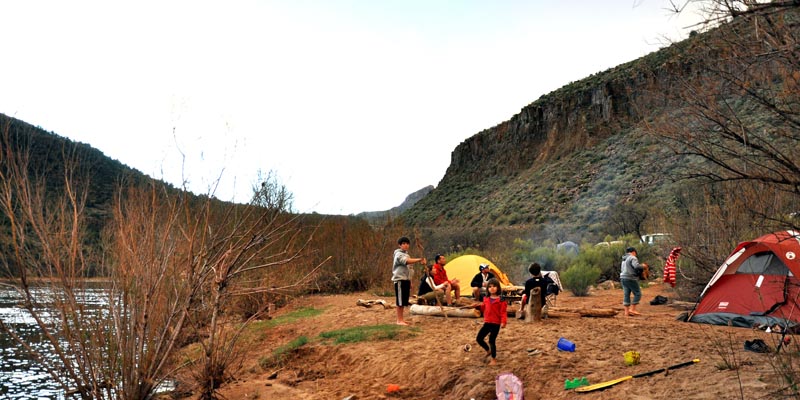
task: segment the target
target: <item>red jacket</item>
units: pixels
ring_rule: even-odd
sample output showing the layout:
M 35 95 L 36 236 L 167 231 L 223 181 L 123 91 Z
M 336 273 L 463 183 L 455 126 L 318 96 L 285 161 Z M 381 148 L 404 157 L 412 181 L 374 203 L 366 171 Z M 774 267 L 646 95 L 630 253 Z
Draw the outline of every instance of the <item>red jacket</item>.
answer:
M 489 296 L 485 296 L 480 308 L 484 316 L 484 323 L 492 323 L 500 325 L 505 325 L 507 322 L 507 303 L 500 298 L 493 299 Z
M 432 267 L 432 272 L 435 285 L 439 285 L 449 281 L 446 271 L 443 265 L 436 263 Z

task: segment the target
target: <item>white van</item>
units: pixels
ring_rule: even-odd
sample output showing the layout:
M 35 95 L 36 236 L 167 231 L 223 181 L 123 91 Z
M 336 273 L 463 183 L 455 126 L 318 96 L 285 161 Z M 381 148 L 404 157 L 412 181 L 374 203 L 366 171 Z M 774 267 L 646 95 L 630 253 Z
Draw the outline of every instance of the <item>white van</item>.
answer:
M 669 240 L 671 234 L 667 233 L 651 233 L 653 234 L 648 234 L 641 236 L 641 242 L 648 245 L 653 245 L 657 243 Z

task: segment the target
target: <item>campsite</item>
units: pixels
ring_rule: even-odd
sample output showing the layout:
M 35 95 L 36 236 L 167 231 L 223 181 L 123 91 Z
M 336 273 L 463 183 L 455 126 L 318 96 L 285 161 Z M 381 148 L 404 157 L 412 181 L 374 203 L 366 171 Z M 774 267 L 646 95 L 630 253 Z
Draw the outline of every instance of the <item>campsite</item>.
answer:
M 696 304 L 679 301 L 673 288 L 658 276 L 643 284 L 640 316 L 622 316 L 622 291 L 617 282 L 605 282 L 591 288 L 588 296 L 577 297 L 566 291 L 558 295 L 558 306 L 577 309 L 612 309 L 618 312 L 609 317 L 558 316 L 528 323 L 509 316 L 508 323 L 497 338 L 498 366 L 488 366 L 483 352 L 474 342 L 483 319 L 405 314 L 412 326 L 400 328 L 389 338 L 337 344 L 323 338 L 325 332 L 350 328 L 368 331 L 371 327 L 393 325 L 395 310 L 391 307 L 357 305 L 360 299 L 382 300 L 389 305 L 394 304 L 392 295 L 364 292 L 342 295 L 321 295 L 298 298 L 275 312 L 276 322 L 300 310 L 316 309 L 318 314 L 305 318 L 287 318 L 262 332 L 263 336 L 250 350 L 237 381 L 221 391 L 229 398 L 365 399 L 495 399 L 495 377 L 510 372 L 522 381 L 525 399 L 677 399 L 740 399 L 780 398 L 780 389 L 786 386 L 782 376 L 797 358 L 798 342 L 791 336 L 756 328 L 682 322 L 684 315 Z M 627 379 L 601 390 L 581 393 L 565 388 L 567 381 L 595 384 L 659 370 L 677 364 L 685 367 Z M 281 364 L 266 369 L 258 363 L 276 349 L 302 337 L 309 338 L 305 344 L 294 349 Z M 769 354 L 745 350 L 745 344 L 760 338 L 768 347 Z M 623 354 L 629 351 L 640 352 L 640 364 L 627 366 Z M 556 345 L 561 337 L 575 343 L 575 352 L 559 351 Z M 668 298 L 667 304 L 649 304 L 657 296 Z M 774 351 L 782 343 L 779 353 Z

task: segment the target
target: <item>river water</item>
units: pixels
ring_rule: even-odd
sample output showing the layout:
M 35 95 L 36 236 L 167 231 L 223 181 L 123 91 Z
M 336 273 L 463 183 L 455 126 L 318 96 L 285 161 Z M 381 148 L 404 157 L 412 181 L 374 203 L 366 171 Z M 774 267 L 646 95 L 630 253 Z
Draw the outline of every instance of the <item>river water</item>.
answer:
M 65 399 L 62 389 L 42 366 L 33 360 L 25 349 L 17 343 L 6 333 L 0 330 L 0 399 Z M 42 337 L 34 319 L 23 309 L 18 306 L 21 299 L 17 292 L 10 288 L 0 285 L 0 319 L 7 325 L 13 327 L 24 340 L 34 349 L 45 357 L 52 355 L 51 347 Z M 93 288 L 85 291 L 81 300 L 84 304 L 98 306 L 104 304 L 105 292 L 102 288 Z M 37 289 L 42 291 L 47 289 Z

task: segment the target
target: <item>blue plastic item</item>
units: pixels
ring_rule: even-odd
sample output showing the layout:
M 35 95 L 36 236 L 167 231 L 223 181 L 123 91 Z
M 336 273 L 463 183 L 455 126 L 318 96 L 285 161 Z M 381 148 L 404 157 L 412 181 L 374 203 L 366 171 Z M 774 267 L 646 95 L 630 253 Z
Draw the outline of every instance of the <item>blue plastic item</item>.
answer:
M 558 342 L 557 345 L 558 350 L 563 351 L 575 352 L 575 347 L 576 347 L 574 343 L 565 338 L 561 337 Z

